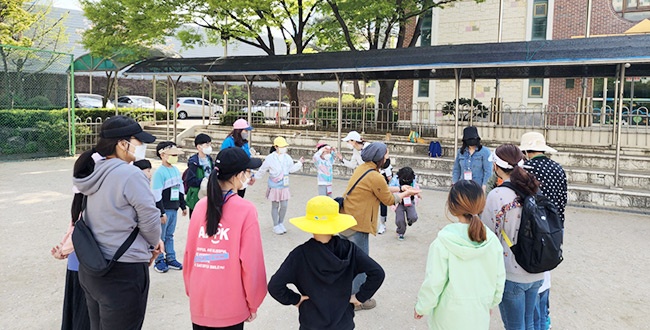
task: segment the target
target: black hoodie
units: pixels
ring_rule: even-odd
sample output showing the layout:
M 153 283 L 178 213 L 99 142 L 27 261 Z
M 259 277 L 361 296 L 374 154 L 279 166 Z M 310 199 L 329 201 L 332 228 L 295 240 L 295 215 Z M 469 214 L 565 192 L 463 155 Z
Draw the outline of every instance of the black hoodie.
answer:
M 300 300 L 301 294 L 310 297 L 299 306 L 299 315 L 300 329 L 304 330 L 311 329 L 334 329 L 339 330 L 354 329 L 354 307 L 349 302 L 351 296 L 352 282 L 357 274 L 366 273 L 367 279 L 356 296 L 359 301 L 363 302 L 371 298 L 381 285 L 385 275 L 382 267 L 354 244 L 337 236 L 333 236 L 329 242 L 324 244 L 312 238 L 305 243 L 297 247 L 291 252 L 271 279 L 268 286 L 268 290 L 271 296 L 279 302 L 285 305 L 296 305 Z M 286 286 L 290 283 L 294 284 L 300 293 L 295 292 Z

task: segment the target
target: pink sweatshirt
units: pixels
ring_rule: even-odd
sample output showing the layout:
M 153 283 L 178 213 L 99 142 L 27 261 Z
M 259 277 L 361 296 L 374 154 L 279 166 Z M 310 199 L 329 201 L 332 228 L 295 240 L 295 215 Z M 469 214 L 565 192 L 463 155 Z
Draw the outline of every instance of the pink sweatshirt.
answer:
M 208 237 L 206 231 L 206 218 L 207 198 L 203 198 L 196 204 L 190 221 L 184 258 L 183 274 L 186 292 L 189 297 L 192 322 L 201 326 L 214 327 L 225 327 L 241 323 L 258 310 L 267 292 L 266 275 L 258 217 L 255 205 L 235 194 L 229 197 L 223 207 L 223 215 L 216 235 Z

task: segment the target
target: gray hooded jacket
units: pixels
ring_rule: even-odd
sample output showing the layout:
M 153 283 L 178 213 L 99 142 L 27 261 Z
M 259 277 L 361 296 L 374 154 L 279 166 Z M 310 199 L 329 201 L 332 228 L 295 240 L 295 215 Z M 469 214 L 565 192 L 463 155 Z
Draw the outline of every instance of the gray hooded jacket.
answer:
M 161 233 L 160 212 L 156 206 L 149 182 L 144 173 L 139 169 L 117 158 L 96 161 L 93 173 L 86 178 L 73 178 L 73 183 L 87 198 L 87 206 L 84 212 L 84 217 L 106 259 L 112 258 L 119 247 L 127 238 L 137 225 L 140 230 L 139 235 L 130 247 L 118 261 L 128 263 L 149 262 L 152 255 L 150 250 L 159 243 Z

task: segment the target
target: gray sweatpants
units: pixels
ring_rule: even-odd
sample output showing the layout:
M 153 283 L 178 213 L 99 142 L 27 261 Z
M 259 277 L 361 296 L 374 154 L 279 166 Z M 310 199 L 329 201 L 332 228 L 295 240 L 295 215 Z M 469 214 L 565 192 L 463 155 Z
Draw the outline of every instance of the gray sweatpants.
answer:
M 404 235 L 406 231 L 406 225 L 407 225 L 406 221 L 408 221 L 409 226 L 410 225 L 418 220 L 418 216 L 415 207 L 415 205 L 405 206 L 401 203 L 396 207 L 396 214 L 395 223 L 397 227 L 396 232 L 400 235 Z M 406 219 L 404 218 L 406 214 Z

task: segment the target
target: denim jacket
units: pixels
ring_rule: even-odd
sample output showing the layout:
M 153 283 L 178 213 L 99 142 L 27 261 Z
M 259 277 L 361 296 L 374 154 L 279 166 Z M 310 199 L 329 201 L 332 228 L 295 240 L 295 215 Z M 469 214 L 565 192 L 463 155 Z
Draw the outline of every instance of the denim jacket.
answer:
M 482 146 L 481 150 L 476 150 L 471 156 L 466 149 L 466 152 L 461 154 L 459 149 L 453 166 L 452 177 L 452 182 L 455 183 L 464 178 L 464 172 L 467 170 L 471 170 L 472 174 L 472 180 L 482 185 L 486 185 L 492 173 L 493 164 L 489 160 L 490 152 L 489 148 Z

